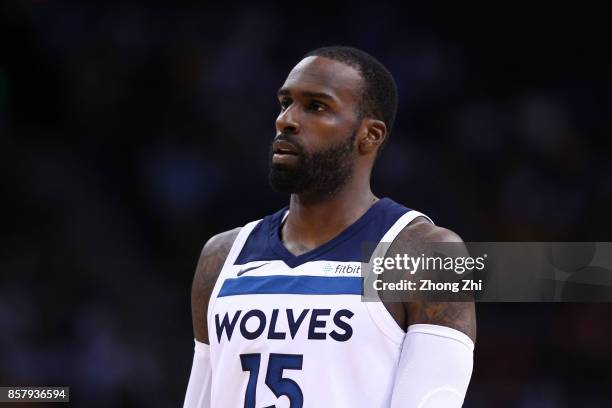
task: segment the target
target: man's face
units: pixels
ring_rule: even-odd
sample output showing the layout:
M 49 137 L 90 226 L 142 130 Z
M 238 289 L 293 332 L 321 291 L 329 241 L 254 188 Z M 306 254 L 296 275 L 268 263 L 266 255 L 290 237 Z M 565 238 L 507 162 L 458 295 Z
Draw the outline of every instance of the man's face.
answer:
M 340 189 L 351 177 L 356 154 L 354 145 L 359 124 L 358 105 L 362 80 L 358 70 L 339 62 L 321 57 L 306 57 L 292 70 L 278 93 L 281 111 L 276 121 L 276 136 L 272 144 L 270 182 L 274 189 L 280 192 L 315 195 L 331 195 Z

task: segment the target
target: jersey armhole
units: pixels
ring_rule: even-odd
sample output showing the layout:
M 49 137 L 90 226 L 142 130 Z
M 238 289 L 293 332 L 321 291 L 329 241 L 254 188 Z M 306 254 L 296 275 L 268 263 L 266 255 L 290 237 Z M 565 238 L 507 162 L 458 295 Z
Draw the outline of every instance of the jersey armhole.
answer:
M 376 291 L 377 300 L 371 301 L 364 301 L 367 310 L 370 317 L 376 326 L 393 342 L 401 347 L 406 333 L 398 324 L 378 296 Z M 433 224 L 433 221 L 427 216 L 415 210 L 410 210 L 399 218 L 385 234 L 372 254 L 370 258 L 370 263 L 376 257 L 384 257 L 386 250 L 385 243 L 391 243 L 403 229 L 415 219 L 419 217 L 424 217 Z

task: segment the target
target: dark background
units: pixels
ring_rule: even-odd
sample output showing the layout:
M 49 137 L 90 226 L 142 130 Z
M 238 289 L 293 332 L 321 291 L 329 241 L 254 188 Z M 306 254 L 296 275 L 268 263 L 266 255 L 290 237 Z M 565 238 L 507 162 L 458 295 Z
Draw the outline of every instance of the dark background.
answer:
M 345 1 L 273 3 L 230 2 L 212 7 L 201 2 L 166 6 L 135 2 L 95 4 L 38 0 L 0 4 L 0 238 L 0 385 L 70 385 L 73 406 L 103 407 L 136 406 L 162 407 L 181 406 L 193 356 L 189 295 L 192 276 L 201 247 L 211 235 L 272 213 L 287 203 L 287 197 L 273 193 L 267 185 L 268 152 L 279 107 L 274 94 L 303 53 L 322 45 L 342 44 L 360 47 L 380 59 L 395 75 L 401 96 L 396 127 L 374 173 L 374 192 L 429 214 L 437 224 L 453 229 L 467 241 L 609 241 L 612 184 L 611 147 L 610 15 L 590 4 L 516 3 L 473 6 L 440 3 L 370 4 Z M 612 323 L 609 304 L 478 304 L 479 334 L 472 380 L 465 407 L 611 407 Z

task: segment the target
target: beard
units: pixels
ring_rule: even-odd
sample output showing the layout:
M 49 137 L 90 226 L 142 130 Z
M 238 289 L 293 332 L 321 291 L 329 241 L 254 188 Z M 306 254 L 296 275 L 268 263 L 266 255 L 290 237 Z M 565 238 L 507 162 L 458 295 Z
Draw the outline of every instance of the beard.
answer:
M 355 129 L 346 141 L 326 149 L 311 153 L 305 152 L 301 145 L 289 134 L 282 134 L 276 139 L 285 140 L 293 144 L 297 148 L 298 162 L 293 166 L 278 165 L 272 162 L 273 151 L 270 154 L 270 161 L 271 165 L 269 177 L 270 184 L 275 191 L 283 193 L 298 194 L 307 194 L 312 200 L 332 196 L 344 186 L 352 175 L 355 159 L 353 152 L 357 129 Z

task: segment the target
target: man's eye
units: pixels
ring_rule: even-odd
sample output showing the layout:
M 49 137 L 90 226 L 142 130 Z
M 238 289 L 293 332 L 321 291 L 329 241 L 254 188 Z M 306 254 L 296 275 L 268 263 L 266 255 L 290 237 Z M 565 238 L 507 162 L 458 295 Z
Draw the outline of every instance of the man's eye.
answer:
M 313 111 L 320 112 L 325 111 L 325 105 L 321 103 L 317 102 L 311 102 L 309 106 L 309 109 Z
M 285 110 L 286 109 L 291 105 L 292 101 L 289 99 L 284 99 L 280 101 L 281 110 Z

